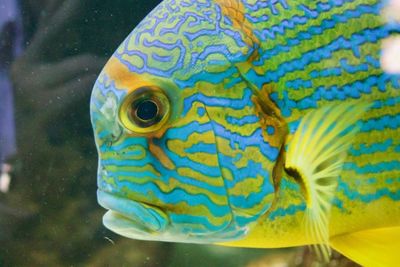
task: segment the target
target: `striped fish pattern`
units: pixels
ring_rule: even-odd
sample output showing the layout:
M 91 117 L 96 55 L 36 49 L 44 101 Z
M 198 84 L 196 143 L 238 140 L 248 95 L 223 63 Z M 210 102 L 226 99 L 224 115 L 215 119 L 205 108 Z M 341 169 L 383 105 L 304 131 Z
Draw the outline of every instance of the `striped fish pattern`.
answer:
M 334 235 L 371 228 L 400 225 L 400 75 L 383 72 L 380 61 L 382 41 L 400 35 L 400 21 L 386 21 L 382 16 L 385 7 L 380 1 L 372 0 L 287 1 L 283 0 L 258 1 L 254 0 L 165 0 L 141 22 L 118 48 L 101 73 L 94 87 L 91 102 L 91 115 L 99 154 L 98 197 L 100 204 L 110 210 L 104 217 L 105 225 L 116 232 L 133 238 L 182 242 L 204 243 L 232 241 L 231 245 L 258 247 L 279 247 L 309 244 L 300 223 L 306 206 L 299 184 L 282 170 L 288 143 L 304 115 L 323 106 L 355 101 L 369 102 L 371 106 L 359 119 L 360 128 L 349 149 L 332 203 L 330 234 Z M 125 115 L 128 100 L 140 90 L 149 90 L 153 95 L 163 94 L 170 103 L 165 121 L 152 130 L 141 129 L 131 123 Z

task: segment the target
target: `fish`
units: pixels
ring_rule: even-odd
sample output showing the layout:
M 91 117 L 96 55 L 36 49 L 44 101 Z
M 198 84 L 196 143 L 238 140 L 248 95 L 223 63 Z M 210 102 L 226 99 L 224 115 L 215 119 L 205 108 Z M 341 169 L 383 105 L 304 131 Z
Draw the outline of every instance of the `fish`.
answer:
M 99 204 L 107 210 L 102 223 L 112 231 L 132 239 L 262 248 L 277 248 L 310 245 L 322 262 L 328 261 L 333 248 L 363 266 L 397 266 L 400 243 L 400 73 L 396 71 L 400 61 L 382 59 L 400 36 L 400 20 L 387 1 L 367 0 L 286 1 L 282 0 L 165 0 L 144 18 L 118 47 L 99 75 L 93 89 L 90 104 L 91 119 L 98 153 L 97 196 Z

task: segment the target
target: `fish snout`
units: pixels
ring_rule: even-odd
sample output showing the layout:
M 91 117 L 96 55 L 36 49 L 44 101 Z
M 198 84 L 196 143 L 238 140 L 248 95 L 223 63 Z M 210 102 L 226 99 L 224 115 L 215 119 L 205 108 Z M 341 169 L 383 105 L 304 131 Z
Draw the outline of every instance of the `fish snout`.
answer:
M 167 216 L 161 209 L 144 203 L 137 202 L 133 200 L 104 191 L 100 189 L 97 192 L 97 198 L 100 205 L 109 211 L 104 215 L 103 220 L 104 225 L 111 230 L 117 233 L 125 235 L 139 235 L 165 231 L 169 223 L 169 220 Z

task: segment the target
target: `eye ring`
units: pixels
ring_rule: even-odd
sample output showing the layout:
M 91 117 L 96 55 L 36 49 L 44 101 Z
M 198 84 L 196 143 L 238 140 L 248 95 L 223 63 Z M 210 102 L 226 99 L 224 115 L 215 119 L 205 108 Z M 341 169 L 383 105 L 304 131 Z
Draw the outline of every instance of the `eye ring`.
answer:
M 146 134 L 155 132 L 161 129 L 169 119 L 170 111 L 170 102 L 168 96 L 160 88 L 156 87 L 144 86 L 146 87 L 141 87 L 135 90 L 126 97 L 120 107 L 119 116 L 121 124 L 131 132 L 139 134 Z

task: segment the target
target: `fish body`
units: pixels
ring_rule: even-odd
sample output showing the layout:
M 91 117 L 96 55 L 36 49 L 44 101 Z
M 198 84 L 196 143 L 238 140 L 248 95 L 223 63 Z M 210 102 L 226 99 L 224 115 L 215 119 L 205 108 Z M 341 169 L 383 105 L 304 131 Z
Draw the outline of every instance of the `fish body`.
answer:
M 372 266 L 381 259 L 381 250 L 377 250 L 377 258 L 364 260 L 342 244 L 352 240 L 380 236 L 388 251 L 400 241 L 388 246 L 388 240 L 400 234 L 400 76 L 381 69 L 382 42 L 400 36 L 399 20 L 383 18 L 386 6 L 379 1 L 239 1 L 217 0 L 176 1 L 166 0 L 153 10 L 133 31 L 111 57 L 95 84 L 91 101 L 91 115 L 99 156 L 98 183 L 98 201 L 108 210 L 103 220 L 105 225 L 113 231 L 132 238 L 178 242 L 211 243 L 247 247 L 283 247 L 313 244 L 331 246 L 361 263 Z M 360 252 L 369 245 L 358 245 Z

